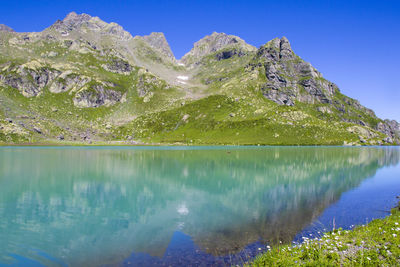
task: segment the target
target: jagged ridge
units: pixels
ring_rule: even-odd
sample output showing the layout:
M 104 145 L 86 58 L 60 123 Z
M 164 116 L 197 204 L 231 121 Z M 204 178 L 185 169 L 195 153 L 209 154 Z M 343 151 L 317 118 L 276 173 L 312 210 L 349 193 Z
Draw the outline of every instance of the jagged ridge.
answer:
M 6 26 L 0 26 L 0 99 L 4 105 L 0 111 L 0 139 L 4 142 L 19 142 L 60 139 L 75 141 L 107 141 L 114 140 L 155 142 L 269 144 L 378 144 L 399 142 L 400 125 L 396 121 L 380 120 L 373 111 L 362 106 L 358 101 L 343 95 L 335 84 L 326 80 L 311 64 L 304 61 L 294 53 L 287 38 L 276 38 L 257 49 L 236 36 L 215 32 L 195 43 L 193 48 L 180 61 L 176 60 L 163 33 L 152 33 L 147 36 L 133 36 L 116 23 L 107 23 L 97 17 L 73 12 L 40 33 L 16 33 Z

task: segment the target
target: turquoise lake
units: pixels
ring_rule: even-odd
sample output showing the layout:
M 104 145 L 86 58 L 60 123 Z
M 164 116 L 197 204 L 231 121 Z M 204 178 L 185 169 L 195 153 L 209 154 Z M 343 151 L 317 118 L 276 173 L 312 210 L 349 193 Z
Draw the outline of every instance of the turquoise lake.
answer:
M 400 194 L 400 147 L 0 147 L 0 266 L 223 266 L 243 263 L 265 250 L 266 245 L 300 242 L 302 236 L 318 236 L 318 232 L 332 229 L 333 225 L 348 229 L 388 215 L 390 208 L 396 205 Z

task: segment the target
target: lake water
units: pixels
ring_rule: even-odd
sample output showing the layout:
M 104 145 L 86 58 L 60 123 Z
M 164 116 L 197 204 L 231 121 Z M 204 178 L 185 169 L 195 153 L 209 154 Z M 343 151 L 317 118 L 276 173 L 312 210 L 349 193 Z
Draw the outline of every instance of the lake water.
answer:
M 196 266 L 241 264 L 265 249 L 266 245 L 300 241 L 302 236 L 318 236 L 319 231 L 336 227 L 350 228 L 354 225 L 363 224 L 375 218 L 384 217 L 397 202 L 396 196 L 400 195 L 400 149 L 395 147 L 170 147 L 0 147 L 0 265 L 33 266 Z

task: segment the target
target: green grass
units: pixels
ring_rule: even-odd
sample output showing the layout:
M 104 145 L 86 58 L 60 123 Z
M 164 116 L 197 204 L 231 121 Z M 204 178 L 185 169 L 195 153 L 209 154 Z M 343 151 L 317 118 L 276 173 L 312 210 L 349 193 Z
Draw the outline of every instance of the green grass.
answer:
M 257 106 L 251 105 L 244 100 L 221 95 L 213 95 L 206 98 L 191 102 L 179 107 L 160 112 L 147 114 L 139 117 L 132 122 L 115 129 L 114 136 L 133 136 L 137 139 L 146 142 L 170 144 L 175 143 L 192 144 L 259 145 L 343 145 L 344 140 L 357 143 L 359 139 L 358 134 L 348 132 L 346 128 L 352 125 L 348 123 L 327 121 L 315 117 L 313 113 L 318 114 L 314 109 L 310 108 L 310 112 L 303 107 L 296 107 L 280 106 L 268 100 L 263 104 L 267 106 L 263 112 L 257 113 Z
M 400 266 L 400 208 L 398 207 L 393 209 L 391 215 L 383 219 L 378 219 L 374 220 L 367 225 L 359 226 L 352 230 L 346 230 L 338 229 L 325 234 L 320 238 L 312 239 L 304 238 L 304 242 L 298 245 L 280 245 L 274 246 L 267 252 L 259 256 L 252 262 L 245 266 L 296 266 L 300 265 L 309 266 Z

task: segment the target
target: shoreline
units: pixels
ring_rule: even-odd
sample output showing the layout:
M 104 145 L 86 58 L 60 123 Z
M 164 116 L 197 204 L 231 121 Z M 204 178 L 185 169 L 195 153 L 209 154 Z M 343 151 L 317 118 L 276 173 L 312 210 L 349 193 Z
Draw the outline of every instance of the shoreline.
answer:
M 50 142 L 19 143 L 0 143 L 0 147 L 4 147 L 9 146 L 9 147 L 24 146 L 29 147 L 46 146 L 50 147 L 73 146 L 89 147 L 98 146 L 108 146 L 133 147 L 142 146 L 167 147 L 178 146 L 187 147 L 206 146 L 237 147 L 241 146 L 248 147 L 350 147 L 400 147 L 400 145 L 396 144 L 374 145 L 349 145 L 327 144 L 230 144 L 212 143 L 208 144 L 204 143 L 199 144 L 195 143 L 183 143 L 179 142 L 173 143 L 148 143 L 134 142 L 114 141 L 106 142 L 108 141 L 91 142 L 93 143 L 83 142 L 61 142 L 53 141 L 55 142 L 48 141 Z
M 365 225 L 357 226 L 351 230 L 335 229 L 329 232 L 324 233 L 321 238 L 310 239 L 303 236 L 303 242 L 295 245 L 281 245 L 274 247 L 266 246 L 268 251 L 261 254 L 251 261 L 245 264 L 246 267 L 253 266 L 291 266 L 295 265 L 332 266 L 364 265 L 369 266 L 400 266 L 400 201 L 397 206 L 391 209 L 391 214 L 381 219 L 375 219 Z

